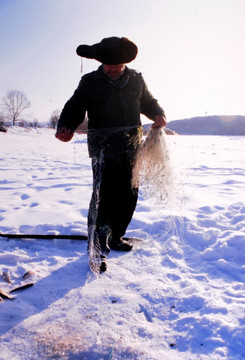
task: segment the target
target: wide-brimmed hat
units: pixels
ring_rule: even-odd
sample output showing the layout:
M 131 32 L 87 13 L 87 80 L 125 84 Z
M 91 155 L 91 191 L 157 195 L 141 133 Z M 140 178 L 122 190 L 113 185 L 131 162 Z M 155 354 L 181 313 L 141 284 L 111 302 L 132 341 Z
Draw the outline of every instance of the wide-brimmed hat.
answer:
M 115 65 L 119 64 L 128 63 L 135 59 L 137 55 L 138 49 L 134 43 L 128 39 L 124 37 L 121 38 L 117 37 L 112 37 L 108 38 L 105 38 L 99 43 L 92 45 L 81 45 L 75 50 L 79 56 L 91 59 L 94 59 L 104 64 L 111 65 Z

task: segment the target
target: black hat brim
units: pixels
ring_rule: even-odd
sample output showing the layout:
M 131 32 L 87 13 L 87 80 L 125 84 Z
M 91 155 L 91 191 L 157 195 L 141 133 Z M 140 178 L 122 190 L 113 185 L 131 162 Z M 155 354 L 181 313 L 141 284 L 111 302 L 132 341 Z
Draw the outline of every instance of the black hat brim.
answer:
M 91 59 L 94 59 L 104 64 L 111 65 L 115 65 L 124 63 L 128 63 L 132 61 L 136 58 L 138 52 L 138 48 L 133 42 L 128 39 L 124 37 L 120 38 L 116 37 L 104 38 L 100 43 L 89 46 L 89 45 L 79 45 L 76 51 L 79 56 Z

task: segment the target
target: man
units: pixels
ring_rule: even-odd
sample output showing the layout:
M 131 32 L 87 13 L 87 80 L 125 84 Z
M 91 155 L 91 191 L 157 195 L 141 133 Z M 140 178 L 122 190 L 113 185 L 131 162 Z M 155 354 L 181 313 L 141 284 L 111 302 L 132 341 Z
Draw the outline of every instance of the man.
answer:
M 102 65 L 95 71 L 83 76 L 75 92 L 65 105 L 62 111 L 58 124 L 56 135 L 58 139 L 65 142 L 71 140 L 75 130 L 84 120 L 86 111 L 88 118 L 88 146 L 89 154 L 92 159 L 93 179 L 93 190 L 88 217 L 88 247 L 91 255 L 94 247 L 99 255 L 99 269 L 102 273 L 107 268 L 106 259 L 111 249 L 122 251 L 128 251 L 132 250 L 132 245 L 122 238 L 133 215 L 136 206 L 138 195 L 138 189 L 131 184 L 133 167 L 137 150 L 141 141 L 142 127 L 140 117 L 141 112 L 154 122 L 153 127 L 161 127 L 166 125 L 166 121 L 164 111 L 150 93 L 141 74 L 125 65 L 135 59 L 138 51 L 137 46 L 126 38 L 111 37 L 91 46 L 81 45 L 76 49 L 79 56 L 98 60 Z

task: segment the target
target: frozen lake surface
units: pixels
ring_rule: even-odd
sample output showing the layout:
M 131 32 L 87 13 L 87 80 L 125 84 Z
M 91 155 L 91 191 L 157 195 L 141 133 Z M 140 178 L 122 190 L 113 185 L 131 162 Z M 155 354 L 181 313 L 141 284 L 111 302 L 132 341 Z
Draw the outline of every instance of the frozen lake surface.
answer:
M 126 235 L 143 238 L 142 243 L 136 244 L 132 252 L 123 254 L 111 250 L 108 260 L 108 271 L 99 277 L 89 271 L 85 242 L 64 240 L 26 240 L 0 239 L 0 274 L 7 271 L 13 283 L 8 283 L 0 276 L 0 290 L 7 292 L 16 286 L 34 282 L 34 286 L 16 294 L 13 301 L 5 300 L 0 303 L 0 360 L 68 359 L 82 359 L 197 360 L 218 359 L 241 360 L 245 358 L 245 194 L 245 137 L 191 136 L 167 136 L 167 141 L 172 172 L 171 196 L 162 204 L 146 197 L 142 187 L 136 211 Z M 0 157 L 0 193 L 1 197 L 0 216 L 0 233 L 73 234 L 87 234 L 87 214 L 92 188 L 92 176 L 85 135 L 76 135 L 71 143 L 61 143 L 55 139 L 53 130 L 44 129 L 27 131 L 13 127 L 8 133 L 0 133 L 1 152 Z M 34 272 L 26 280 L 22 278 L 25 272 L 30 270 Z

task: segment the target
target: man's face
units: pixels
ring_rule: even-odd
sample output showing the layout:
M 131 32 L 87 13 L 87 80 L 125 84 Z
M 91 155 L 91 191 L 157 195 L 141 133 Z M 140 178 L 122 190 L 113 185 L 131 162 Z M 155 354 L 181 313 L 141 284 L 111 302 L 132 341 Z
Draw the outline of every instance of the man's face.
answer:
M 123 73 L 125 69 L 125 64 L 111 65 L 109 65 L 103 64 L 103 70 L 105 74 L 113 80 L 117 80 Z

